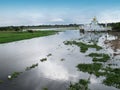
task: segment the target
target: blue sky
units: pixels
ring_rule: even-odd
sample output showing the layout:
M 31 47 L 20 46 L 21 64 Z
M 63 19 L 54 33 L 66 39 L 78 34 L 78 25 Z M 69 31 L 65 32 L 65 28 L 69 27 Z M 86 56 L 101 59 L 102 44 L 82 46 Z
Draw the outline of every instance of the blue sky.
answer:
M 50 24 L 62 24 L 79 23 L 89 23 L 94 16 L 96 16 L 100 23 L 101 22 L 119 22 L 120 20 L 120 0 L 0 0 L 0 12 L 1 10 L 0 19 L 0 26 L 19 25 L 31 25 Z

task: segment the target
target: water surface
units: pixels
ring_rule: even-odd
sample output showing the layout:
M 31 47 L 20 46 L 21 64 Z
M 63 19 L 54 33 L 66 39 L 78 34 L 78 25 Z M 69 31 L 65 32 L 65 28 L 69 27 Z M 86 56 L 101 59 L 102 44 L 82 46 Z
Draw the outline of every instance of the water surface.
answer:
M 4 80 L 4 83 L 0 84 L 0 90 L 41 90 L 44 88 L 48 88 L 48 90 L 67 90 L 68 86 L 69 86 L 70 82 L 78 82 L 80 78 L 81 79 L 86 79 L 90 77 L 91 76 L 87 73 L 80 72 L 76 67 L 79 63 L 92 63 L 92 59 L 89 57 L 84 56 L 91 52 L 96 51 L 95 49 L 89 49 L 86 53 L 82 53 L 80 52 L 80 48 L 74 45 L 70 46 L 64 45 L 63 41 L 70 40 L 80 40 L 85 42 L 94 41 L 98 43 L 98 45 L 102 46 L 104 49 L 99 52 L 105 52 L 111 55 L 112 60 L 106 63 L 117 64 L 116 68 L 117 67 L 120 67 L 120 59 L 119 61 L 120 55 L 120 49 L 119 45 L 120 41 L 120 35 L 115 33 L 101 33 L 97 34 L 93 33 L 81 33 L 77 30 L 68 30 L 64 32 L 60 32 L 60 33 L 55 35 L 37 38 L 13 42 L 12 43 L 0 44 L 0 80 Z M 90 79 L 91 83 L 90 85 L 89 83 L 89 88 L 92 90 L 119 90 L 116 88 L 111 86 L 107 86 L 101 83 L 104 77 L 101 77 L 97 78 L 96 76 L 92 75 Z M 14 72 L 24 72 L 16 78 L 11 81 L 7 80 L 7 76 Z M 36 67 L 28 71 L 25 71 L 25 68 L 30 66 L 33 64 L 35 64 L 38 63 L 38 67 Z M 43 58 L 47 58 L 47 61 L 42 62 L 39 60 Z M 51 54 L 51 57 L 46 55 Z

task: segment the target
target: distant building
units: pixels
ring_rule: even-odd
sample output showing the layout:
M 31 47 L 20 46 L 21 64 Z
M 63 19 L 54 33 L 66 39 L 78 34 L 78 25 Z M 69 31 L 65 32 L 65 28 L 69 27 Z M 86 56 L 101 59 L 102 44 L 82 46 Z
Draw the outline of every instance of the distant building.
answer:
M 104 25 L 106 26 L 100 25 L 99 24 L 96 18 L 97 17 L 94 17 L 90 24 L 86 24 L 82 26 L 80 26 L 80 30 L 89 31 L 105 31 L 112 30 L 112 28 L 107 26 L 107 24 Z

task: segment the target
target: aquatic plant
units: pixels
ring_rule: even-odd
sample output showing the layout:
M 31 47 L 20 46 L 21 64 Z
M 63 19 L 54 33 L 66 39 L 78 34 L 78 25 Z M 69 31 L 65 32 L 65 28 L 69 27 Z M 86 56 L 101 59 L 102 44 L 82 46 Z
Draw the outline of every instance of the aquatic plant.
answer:
M 28 70 L 32 70 L 30 69 L 34 68 L 38 66 L 38 63 L 34 64 L 32 66 L 28 67 L 27 66 L 25 70 L 27 71 Z
M 109 74 L 109 76 L 108 74 L 106 78 L 103 82 L 104 84 L 109 86 L 113 86 L 120 89 L 120 75 L 116 74 Z
M 47 61 L 47 58 L 43 58 L 39 60 L 42 62 Z
M 99 50 L 103 48 L 101 47 L 96 44 L 86 44 L 82 42 L 72 41 L 65 41 L 64 44 L 67 45 L 78 45 L 76 46 L 80 47 L 80 52 L 84 53 L 90 48 L 96 48 L 96 50 Z
M 104 84 L 109 86 L 113 86 L 120 89 L 120 68 L 115 68 L 113 69 L 109 67 L 109 68 L 104 69 L 106 72 L 106 76 L 105 74 L 106 78 L 103 82 Z
M 92 64 L 78 64 L 77 67 L 80 71 L 91 73 L 98 71 L 101 69 L 102 65 L 101 63 L 94 63 Z
M 90 74 L 93 74 L 97 75 L 99 70 L 102 68 L 102 64 L 100 63 L 95 63 L 91 64 L 78 64 L 77 67 L 80 71 L 87 72 Z
M 112 63 L 108 64 L 108 66 L 118 66 L 118 64 L 114 64 L 114 63 L 111 64 Z
M 14 72 L 10 75 L 8 75 L 8 79 L 11 80 L 18 77 L 22 72 Z
M 103 84 L 110 86 L 117 87 L 115 88 L 120 88 L 120 68 L 114 68 L 114 69 L 110 67 L 107 67 L 103 68 L 102 64 L 98 63 L 95 63 L 91 64 L 80 64 L 77 66 L 80 71 L 87 72 L 90 74 L 93 74 L 97 76 L 97 77 L 101 76 L 105 76 L 106 77 L 103 81 Z
M 103 65 L 100 63 L 95 63 L 91 64 L 78 64 L 77 66 L 78 70 L 82 71 L 83 72 L 88 72 L 89 74 L 93 74 L 97 76 L 97 77 L 101 76 L 105 76 L 107 73 L 107 71 L 103 69 Z
M 64 61 L 66 59 L 62 58 L 61 61 Z
M 0 84 L 1 84 L 5 81 L 2 80 L 0 80 Z
M 41 89 L 44 90 L 48 90 L 48 88 L 44 87 L 46 88 Z
M 105 62 L 109 59 L 100 58 L 93 58 L 93 62 Z
M 49 57 L 53 55 L 51 53 L 46 56 Z
M 87 56 L 94 57 L 102 57 L 103 54 L 95 53 L 91 53 Z
M 87 56 L 93 57 L 93 61 L 95 62 L 99 61 L 100 62 L 105 62 L 109 60 L 110 58 L 111 57 L 107 54 L 101 53 L 91 53 Z
M 80 79 L 79 82 L 74 84 L 70 83 L 68 90 L 89 90 L 88 87 L 89 81 L 84 79 Z

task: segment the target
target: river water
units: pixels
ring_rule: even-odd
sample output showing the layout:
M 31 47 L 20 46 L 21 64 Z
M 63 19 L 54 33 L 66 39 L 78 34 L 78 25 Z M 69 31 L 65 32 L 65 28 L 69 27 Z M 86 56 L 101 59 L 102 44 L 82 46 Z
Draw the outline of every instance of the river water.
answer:
M 92 61 L 90 57 L 86 57 L 87 53 L 89 53 L 95 51 L 95 49 L 90 49 L 85 53 L 81 53 L 79 47 L 73 45 L 71 46 L 64 45 L 63 41 L 70 40 L 81 40 L 86 42 L 90 40 L 94 41 L 98 41 L 97 43 L 105 49 L 100 52 L 105 52 L 111 55 L 112 60 L 106 63 L 114 64 L 118 64 L 118 65 L 114 67 L 120 67 L 120 59 L 119 61 L 120 55 L 120 34 L 116 33 L 101 33 L 96 35 L 95 33 L 80 33 L 79 30 L 67 30 L 63 32 L 59 32 L 59 34 L 44 37 L 36 38 L 25 40 L 8 43 L 2 44 L 0 44 L 0 80 L 3 80 L 3 82 L 0 86 L 0 90 L 43 90 L 43 88 L 48 88 L 48 90 L 67 90 L 71 81 L 72 83 L 80 81 L 78 80 L 80 79 L 85 79 L 89 78 L 90 74 L 81 72 L 75 67 L 80 63 L 92 63 Z M 116 88 L 111 86 L 107 86 L 101 83 L 101 81 L 105 78 L 103 77 L 99 77 L 99 78 L 93 75 L 91 75 L 89 87 L 92 90 L 120 90 Z M 16 78 L 12 80 L 8 80 L 8 75 L 10 75 L 14 72 L 23 72 Z M 26 67 L 33 65 L 31 64 L 35 64 L 38 63 L 38 66 L 30 70 L 26 71 L 25 72 Z M 47 58 L 47 61 L 42 62 L 39 60 L 43 58 Z M 51 54 L 50 56 L 48 55 Z

